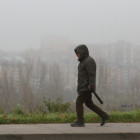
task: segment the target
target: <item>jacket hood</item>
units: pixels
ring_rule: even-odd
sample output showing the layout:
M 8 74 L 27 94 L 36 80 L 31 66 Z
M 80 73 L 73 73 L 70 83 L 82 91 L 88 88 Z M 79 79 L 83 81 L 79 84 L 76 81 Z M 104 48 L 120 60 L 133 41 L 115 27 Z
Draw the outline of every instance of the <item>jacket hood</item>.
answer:
M 78 45 L 74 50 L 78 52 L 80 54 L 81 58 L 77 60 L 81 61 L 85 59 L 85 58 L 89 56 L 89 52 L 87 46 L 85 45 Z

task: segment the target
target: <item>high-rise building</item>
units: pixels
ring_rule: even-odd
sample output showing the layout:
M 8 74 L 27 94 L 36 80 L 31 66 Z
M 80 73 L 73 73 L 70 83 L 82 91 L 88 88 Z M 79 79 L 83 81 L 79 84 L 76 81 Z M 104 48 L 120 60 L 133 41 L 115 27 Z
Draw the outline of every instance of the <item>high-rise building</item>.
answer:
M 50 36 L 46 36 L 42 37 L 41 42 L 41 48 L 40 46 L 41 52 L 41 60 L 46 61 L 49 63 L 61 61 L 66 53 L 67 51 L 68 53 L 68 48 L 70 44 L 70 39 L 68 37 L 62 36 L 52 35 Z

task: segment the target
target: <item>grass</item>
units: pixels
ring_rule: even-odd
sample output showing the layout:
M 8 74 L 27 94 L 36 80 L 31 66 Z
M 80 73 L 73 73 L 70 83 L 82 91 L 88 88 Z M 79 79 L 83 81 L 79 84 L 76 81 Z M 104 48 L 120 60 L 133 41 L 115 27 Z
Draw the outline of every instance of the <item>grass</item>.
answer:
M 0 114 L 0 124 L 25 124 L 48 123 L 70 123 L 75 122 L 77 118 L 76 113 L 49 113 L 45 114 L 41 112 L 40 113 L 36 113 L 22 114 L 11 113 L 5 114 Z M 131 122 L 136 123 L 140 122 L 140 108 L 139 110 L 127 111 L 126 112 L 116 111 L 108 112 L 111 116 L 108 122 L 120 123 L 121 122 Z M 92 112 L 89 112 L 84 114 L 85 123 L 97 123 L 101 122 L 101 118 L 96 114 Z

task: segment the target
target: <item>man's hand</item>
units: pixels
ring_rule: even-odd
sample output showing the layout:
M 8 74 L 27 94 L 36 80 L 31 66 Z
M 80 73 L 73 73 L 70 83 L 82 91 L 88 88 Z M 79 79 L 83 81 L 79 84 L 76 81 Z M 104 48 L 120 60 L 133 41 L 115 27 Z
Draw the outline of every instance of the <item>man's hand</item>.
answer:
M 94 89 L 92 86 L 88 86 L 88 88 L 87 92 L 93 92 L 93 88 Z

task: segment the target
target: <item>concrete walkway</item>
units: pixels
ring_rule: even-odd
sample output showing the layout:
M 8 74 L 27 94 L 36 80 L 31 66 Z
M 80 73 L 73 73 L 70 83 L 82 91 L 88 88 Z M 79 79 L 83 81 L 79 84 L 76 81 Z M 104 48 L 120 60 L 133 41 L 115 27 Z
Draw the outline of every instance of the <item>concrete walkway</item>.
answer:
M 99 123 L 88 123 L 84 124 L 87 126 L 83 127 L 71 127 L 70 124 L 18 124 L 10 125 L 12 124 L 6 125 L 0 125 L 0 140 L 140 140 L 140 123 L 106 123 L 103 127 L 102 125 L 101 127 Z

